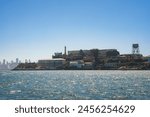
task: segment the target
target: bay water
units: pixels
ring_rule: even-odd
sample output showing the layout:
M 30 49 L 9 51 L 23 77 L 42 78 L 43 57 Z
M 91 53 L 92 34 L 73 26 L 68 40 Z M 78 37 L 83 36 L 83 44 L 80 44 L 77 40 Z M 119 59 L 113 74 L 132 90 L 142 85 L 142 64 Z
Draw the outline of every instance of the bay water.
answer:
M 150 71 L 133 71 L 123 70 L 125 71 L 117 70 L 52 70 L 50 71 L 0 71 L 0 99 L 3 100 L 149 100 L 150 98 Z

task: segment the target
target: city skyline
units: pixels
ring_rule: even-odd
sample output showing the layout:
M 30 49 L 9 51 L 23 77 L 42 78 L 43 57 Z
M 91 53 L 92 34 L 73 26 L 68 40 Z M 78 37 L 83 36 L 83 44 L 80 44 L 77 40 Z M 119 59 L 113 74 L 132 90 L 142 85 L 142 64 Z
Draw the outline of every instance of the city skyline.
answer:
M 0 64 L 4 64 L 13 63 L 21 63 L 21 59 L 20 61 L 19 58 L 16 58 L 14 62 L 14 60 L 8 61 L 6 59 L 0 60 Z
M 30 59 L 25 59 L 21 61 L 19 58 L 17 58 L 14 60 L 15 59 L 8 61 L 10 60 L 4 59 L 0 60 L 0 65 L 3 65 L 1 64 L 6 65 L 12 63 L 31 63 L 31 59 L 30 61 Z M 32 62 L 36 62 L 34 61 L 32 61 Z
M 17 58 L 16 57 L 15 61 L 12 60 L 8 62 L 6 59 L 4 59 L 1 61 L 0 62 L 0 70 L 10 70 L 16 68 L 14 67 L 18 67 L 16 66 L 22 62 Z
M 150 26 L 150 7 L 149 9 L 150 1 L 148 0 L 108 0 L 55 0 L 12 0 L 1 0 L 0 3 L 0 42 L 1 40 L 0 53 L 1 53 L 0 60 L 7 59 L 8 61 L 12 60 L 17 57 L 23 61 L 27 58 L 31 58 L 31 61 L 36 61 L 39 59 L 47 58 L 51 58 L 51 55 L 55 52 L 63 52 L 63 47 L 67 45 L 67 50 L 96 48 L 101 49 L 117 49 L 121 54 L 130 53 L 132 52 L 132 43 L 139 43 L 140 47 L 140 53 L 144 55 L 150 55 L 149 45 L 150 41 Z

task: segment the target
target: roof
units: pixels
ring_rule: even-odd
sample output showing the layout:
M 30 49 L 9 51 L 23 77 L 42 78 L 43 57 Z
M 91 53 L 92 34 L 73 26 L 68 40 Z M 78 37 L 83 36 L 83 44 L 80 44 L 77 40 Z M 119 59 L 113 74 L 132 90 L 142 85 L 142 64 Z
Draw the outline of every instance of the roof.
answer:
M 42 59 L 37 61 L 53 61 L 58 60 L 56 61 L 61 60 L 66 60 L 62 58 L 55 58 L 53 59 Z

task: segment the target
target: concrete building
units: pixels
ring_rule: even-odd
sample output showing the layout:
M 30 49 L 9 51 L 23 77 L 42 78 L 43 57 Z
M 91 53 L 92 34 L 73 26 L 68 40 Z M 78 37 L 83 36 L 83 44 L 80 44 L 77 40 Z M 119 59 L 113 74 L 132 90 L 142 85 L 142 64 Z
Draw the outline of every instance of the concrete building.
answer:
M 140 54 L 123 54 L 121 55 L 120 56 L 120 60 L 124 62 L 127 61 L 141 60 L 143 59 L 143 56 Z
M 145 56 L 144 58 L 149 64 L 150 62 L 150 56 Z
M 118 53 L 117 49 L 101 49 L 103 50 L 98 50 L 98 57 L 102 58 L 111 57 L 118 56 L 119 55 L 119 51 Z
M 117 70 L 118 66 L 118 63 L 116 62 L 112 62 L 110 63 L 106 63 L 105 62 L 104 67 L 109 68 L 116 68 Z
M 84 69 L 89 70 L 93 69 L 93 62 L 84 62 Z
M 78 55 L 80 51 L 78 50 L 74 50 L 72 51 L 68 51 L 68 56 L 73 55 Z
M 53 53 L 55 54 L 51 57 L 54 58 L 63 58 L 63 56 L 62 52 L 56 52 L 58 53 Z
M 65 59 L 59 58 L 55 59 L 43 60 L 39 60 L 38 63 L 39 69 L 62 69 L 63 68 L 65 63 Z
M 83 50 L 82 49 L 78 50 L 68 51 L 68 56 L 74 56 L 72 55 L 76 56 L 84 54 L 85 56 L 90 55 L 91 55 L 91 51 L 89 50 Z
M 84 65 L 84 61 L 82 60 L 79 60 L 75 61 L 70 61 L 69 63 L 69 67 L 72 68 L 78 69 L 82 69 Z
M 108 60 L 113 59 L 115 58 L 116 60 L 119 55 L 119 52 L 115 49 L 101 49 L 103 50 L 95 49 L 91 49 L 89 50 L 78 50 L 68 51 L 68 55 L 66 59 L 68 60 L 66 61 L 70 61 L 83 60 L 85 62 L 92 62 L 92 65 L 95 61 L 97 64 L 97 66 L 99 66 L 98 63 L 106 63 Z

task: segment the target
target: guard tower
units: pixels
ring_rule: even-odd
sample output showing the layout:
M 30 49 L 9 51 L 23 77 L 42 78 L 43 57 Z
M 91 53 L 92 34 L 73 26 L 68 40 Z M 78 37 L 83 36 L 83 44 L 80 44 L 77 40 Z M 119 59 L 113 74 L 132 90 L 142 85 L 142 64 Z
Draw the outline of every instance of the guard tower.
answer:
M 139 54 L 139 44 L 133 44 L 132 47 L 132 54 Z

